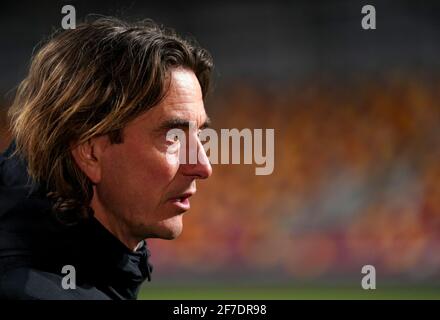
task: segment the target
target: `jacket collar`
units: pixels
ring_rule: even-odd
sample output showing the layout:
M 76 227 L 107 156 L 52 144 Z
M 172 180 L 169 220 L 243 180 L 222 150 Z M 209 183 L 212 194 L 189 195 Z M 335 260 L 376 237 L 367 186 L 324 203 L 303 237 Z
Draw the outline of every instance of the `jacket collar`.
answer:
M 128 299 L 136 298 L 141 283 L 146 279 L 151 280 L 152 267 L 148 260 L 150 253 L 145 240 L 135 253 L 124 245 L 93 217 L 73 226 L 65 226 L 58 222 L 51 213 L 51 203 L 43 189 L 31 180 L 27 174 L 25 162 L 14 157 L 10 157 L 16 146 L 12 143 L 5 153 L 0 158 L 0 256 L 22 256 L 33 266 L 59 274 L 64 265 L 73 265 L 77 272 L 78 285 L 93 285 L 113 298 Z

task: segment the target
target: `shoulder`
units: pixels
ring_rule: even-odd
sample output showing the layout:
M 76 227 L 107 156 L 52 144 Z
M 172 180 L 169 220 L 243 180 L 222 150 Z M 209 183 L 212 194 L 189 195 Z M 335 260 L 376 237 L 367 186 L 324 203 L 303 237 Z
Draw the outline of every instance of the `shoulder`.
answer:
M 7 271 L 0 276 L 0 299 L 27 300 L 107 300 L 109 297 L 94 287 L 77 287 L 74 289 L 63 289 L 62 284 L 63 277 L 60 275 L 35 269 L 28 267 L 19 267 Z

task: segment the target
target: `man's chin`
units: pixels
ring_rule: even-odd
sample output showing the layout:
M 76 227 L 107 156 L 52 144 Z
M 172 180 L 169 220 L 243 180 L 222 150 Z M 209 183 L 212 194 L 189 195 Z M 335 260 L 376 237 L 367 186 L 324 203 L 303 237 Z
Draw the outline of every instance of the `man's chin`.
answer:
M 146 238 L 158 238 L 166 240 L 172 240 L 177 238 L 181 234 L 183 229 L 183 225 L 182 216 L 180 215 L 175 217 L 159 222 L 154 225 L 149 227 L 147 234 L 148 234 Z
M 180 230 L 179 232 L 175 232 L 175 231 L 164 234 L 163 235 L 158 237 L 158 238 L 166 240 L 173 240 L 180 236 L 180 235 L 182 231 Z

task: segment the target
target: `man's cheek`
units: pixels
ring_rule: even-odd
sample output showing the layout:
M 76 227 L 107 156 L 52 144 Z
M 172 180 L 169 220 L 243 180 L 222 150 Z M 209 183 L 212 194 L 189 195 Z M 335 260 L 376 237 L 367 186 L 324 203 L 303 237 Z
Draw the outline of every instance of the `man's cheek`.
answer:
M 167 147 L 166 149 L 158 151 L 155 155 L 154 159 L 150 159 L 150 165 L 151 163 L 156 170 L 162 175 L 174 176 L 178 169 L 181 162 L 180 155 L 181 154 L 180 150 L 173 147 Z
M 181 161 L 180 162 L 179 156 L 179 152 L 177 152 L 173 150 L 167 150 L 166 154 L 165 155 L 165 160 L 168 165 L 172 167 L 177 166 L 178 166 Z

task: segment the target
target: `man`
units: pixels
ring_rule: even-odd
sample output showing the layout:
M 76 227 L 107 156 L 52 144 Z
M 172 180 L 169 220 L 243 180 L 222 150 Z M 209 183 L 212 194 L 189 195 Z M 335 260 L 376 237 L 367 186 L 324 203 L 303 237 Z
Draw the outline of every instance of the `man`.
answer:
M 58 33 L 44 45 L 34 57 L 27 77 L 21 84 L 9 113 L 14 141 L 0 159 L 0 297 L 11 299 L 136 299 L 142 281 L 150 278 L 151 266 L 148 262 L 149 253 L 144 238 L 174 239 L 182 232 L 182 215 L 190 208 L 189 199 L 196 191 L 196 180 L 208 178 L 212 169 L 197 134 L 209 122 L 202 102 L 208 89 L 212 60 L 205 50 L 150 22 L 130 24 L 109 17 L 78 25 L 76 29 Z M 197 145 L 197 163 L 170 161 L 170 149 L 178 158 L 182 146 Z M 175 128 L 186 130 L 186 144 L 166 133 Z M 195 123 L 197 130 L 188 130 L 188 123 Z

